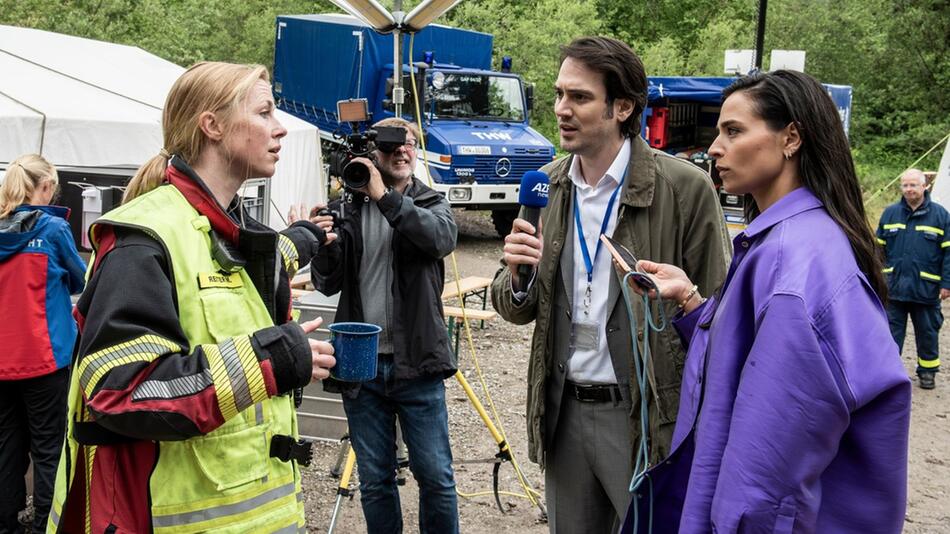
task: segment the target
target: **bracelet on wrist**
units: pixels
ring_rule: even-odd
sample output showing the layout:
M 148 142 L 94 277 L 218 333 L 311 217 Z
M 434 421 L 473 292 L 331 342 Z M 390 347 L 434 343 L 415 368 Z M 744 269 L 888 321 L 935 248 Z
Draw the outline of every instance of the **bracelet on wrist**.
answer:
M 696 294 L 698 290 L 698 285 L 694 284 L 683 300 L 678 303 L 679 309 L 684 309 L 686 306 L 692 299 Z

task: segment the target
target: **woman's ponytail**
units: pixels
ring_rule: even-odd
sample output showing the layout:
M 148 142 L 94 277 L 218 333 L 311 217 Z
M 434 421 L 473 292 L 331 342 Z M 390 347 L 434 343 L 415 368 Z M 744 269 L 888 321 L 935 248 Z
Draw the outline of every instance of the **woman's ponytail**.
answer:
M 38 154 L 27 154 L 15 159 L 8 167 L 0 188 L 0 219 L 6 218 L 19 206 L 30 202 L 36 189 L 45 181 L 51 180 L 58 185 L 58 175 L 54 166 Z
M 165 173 L 169 158 L 168 154 L 163 148 L 159 155 L 153 157 L 140 167 L 127 185 L 122 201 L 123 204 L 158 187 L 165 179 Z

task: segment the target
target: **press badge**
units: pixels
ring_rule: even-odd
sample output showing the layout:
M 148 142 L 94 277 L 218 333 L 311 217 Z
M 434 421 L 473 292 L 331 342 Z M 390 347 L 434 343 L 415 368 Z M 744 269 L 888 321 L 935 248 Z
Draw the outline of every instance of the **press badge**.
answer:
M 593 351 L 599 349 L 599 341 L 602 325 L 597 323 L 585 322 L 577 322 L 572 323 L 571 340 L 571 347 L 572 351 Z

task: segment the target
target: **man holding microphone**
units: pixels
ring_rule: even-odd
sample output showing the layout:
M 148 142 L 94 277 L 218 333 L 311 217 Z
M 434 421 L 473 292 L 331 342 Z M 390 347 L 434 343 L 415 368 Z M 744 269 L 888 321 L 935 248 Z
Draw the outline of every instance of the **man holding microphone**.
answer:
M 549 199 L 537 228 L 520 217 L 505 240 L 503 264 L 492 285 L 493 306 L 506 320 L 519 324 L 536 321 L 529 362 L 527 420 L 530 458 L 546 469 L 546 492 L 551 532 L 613 532 L 626 512 L 636 443 L 640 443 L 640 393 L 633 378 L 632 341 L 641 343 L 647 332 L 631 332 L 618 278 L 612 273 L 610 255 L 599 246 L 601 233 L 613 237 L 640 258 L 668 262 L 683 267 L 703 295 L 713 293 L 724 280 L 731 252 L 721 209 L 710 179 L 694 165 L 650 148 L 638 134 L 647 93 L 647 82 L 642 62 L 626 44 L 607 37 L 583 37 L 562 48 L 555 103 L 561 147 L 571 154 L 542 168 L 550 176 Z M 680 384 L 685 355 L 675 331 L 667 329 L 650 338 L 655 389 L 648 397 L 649 464 L 667 456 L 678 408 Z M 662 303 L 667 317 L 677 312 L 677 302 Z M 519 266 L 530 266 L 530 279 L 518 275 Z M 642 324 L 642 309 L 634 308 L 634 324 Z

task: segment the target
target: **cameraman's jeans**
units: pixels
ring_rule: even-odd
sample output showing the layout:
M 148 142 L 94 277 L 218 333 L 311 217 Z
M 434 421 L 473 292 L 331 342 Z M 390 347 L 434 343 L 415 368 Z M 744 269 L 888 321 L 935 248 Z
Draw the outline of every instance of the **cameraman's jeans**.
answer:
M 396 475 L 396 414 L 408 449 L 410 469 L 419 487 L 419 513 L 420 533 L 453 534 L 459 531 L 457 501 L 448 432 L 444 382 L 440 376 L 409 380 L 394 380 L 393 375 L 393 355 L 381 354 L 378 361 L 377 377 L 373 381 L 363 383 L 356 398 L 343 397 L 351 441 L 356 454 L 362 506 L 369 534 L 401 533 L 403 525 Z

